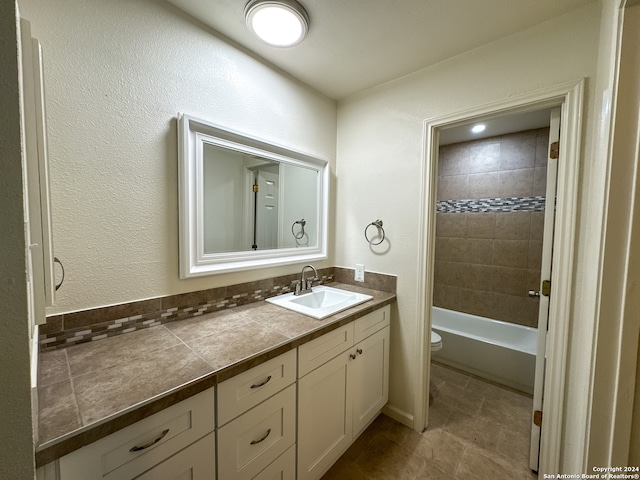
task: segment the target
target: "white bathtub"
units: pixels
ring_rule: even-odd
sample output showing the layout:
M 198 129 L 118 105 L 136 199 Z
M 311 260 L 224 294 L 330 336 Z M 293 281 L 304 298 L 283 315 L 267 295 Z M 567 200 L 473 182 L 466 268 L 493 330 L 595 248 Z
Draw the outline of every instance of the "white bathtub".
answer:
M 443 346 L 440 351 L 432 353 L 432 358 L 436 361 L 468 372 L 527 393 L 533 393 L 537 339 L 537 329 L 518 325 L 436 307 L 432 307 L 432 328 L 441 335 Z

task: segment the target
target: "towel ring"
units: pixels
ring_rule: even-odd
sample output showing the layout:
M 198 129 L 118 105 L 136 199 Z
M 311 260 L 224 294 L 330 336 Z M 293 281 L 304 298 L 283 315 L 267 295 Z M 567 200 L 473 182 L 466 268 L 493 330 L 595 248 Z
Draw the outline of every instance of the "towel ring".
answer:
M 299 221 L 297 221 L 293 222 L 291 229 L 293 235 L 295 239 L 302 239 L 305 235 L 305 230 L 304 228 L 306 224 L 306 222 L 304 218 Z M 300 224 L 301 226 L 301 231 L 296 234 L 294 230 L 296 224 Z
M 370 245 L 378 245 L 382 243 L 384 241 L 385 237 L 385 233 L 382 220 L 379 219 L 367 225 L 364 232 L 365 238 Z M 382 238 L 377 242 L 372 242 L 372 241 L 368 236 L 367 231 L 370 226 L 375 226 L 378 230 L 378 235 L 381 230 L 382 234 Z

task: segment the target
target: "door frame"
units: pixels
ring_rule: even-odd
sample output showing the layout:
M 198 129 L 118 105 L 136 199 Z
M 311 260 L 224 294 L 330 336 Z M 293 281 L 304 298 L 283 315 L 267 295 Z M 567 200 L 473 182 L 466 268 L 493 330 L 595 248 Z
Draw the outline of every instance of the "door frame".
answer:
M 431 309 L 433 297 L 433 280 L 435 249 L 436 203 L 439 130 L 497 117 L 559 106 L 561 111 L 560 155 L 558 161 L 558 178 L 555 237 L 552 260 L 553 264 L 547 354 L 547 367 L 545 375 L 545 409 L 542 422 L 543 433 L 540 450 L 540 471 L 559 471 L 564 407 L 568 336 L 572 294 L 574 283 L 573 270 L 578 208 L 578 191 L 584 86 L 582 79 L 456 113 L 424 120 L 423 125 L 423 152 L 419 225 L 417 293 L 417 352 L 416 387 L 414 405 L 414 430 L 421 432 L 427 427 L 430 371 L 430 355 Z

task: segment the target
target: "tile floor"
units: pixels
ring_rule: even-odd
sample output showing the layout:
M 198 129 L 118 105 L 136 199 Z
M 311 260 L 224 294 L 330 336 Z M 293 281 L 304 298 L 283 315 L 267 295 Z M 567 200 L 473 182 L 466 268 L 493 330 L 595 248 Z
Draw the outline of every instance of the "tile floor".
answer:
M 460 480 L 464 479 L 497 480 L 510 479 L 529 480 L 538 478 L 528 467 L 531 406 L 531 397 L 485 381 L 439 364 L 432 363 L 431 376 L 431 392 L 434 398 L 430 407 L 429 429 L 420 434 L 381 414 L 325 475 L 322 480 L 375 480 L 379 479 L 406 480 Z

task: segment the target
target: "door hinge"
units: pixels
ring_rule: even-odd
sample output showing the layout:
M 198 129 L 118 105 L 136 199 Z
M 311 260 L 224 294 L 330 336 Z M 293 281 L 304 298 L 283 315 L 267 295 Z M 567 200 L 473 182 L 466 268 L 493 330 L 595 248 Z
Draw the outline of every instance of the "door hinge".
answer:
M 535 410 L 533 416 L 533 422 L 536 426 L 541 427 L 542 423 L 542 411 L 538 410 Z
M 549 155 L 551 159 L 558 159 L 559 155 L 559 141 L 555 141 L 557 142 L 553 142 L 550 146 L 550 150 Z
M 258 193 L 259 189 L 259 185 L 255 184 L 253 186 L 253 191 L 254 193 Z
M 550 297 L 551 288 L 551 284 L 550 280 L 544 280 L 542 283 L 542 285 L 541 294 L 548 297 L 549 295 Z

